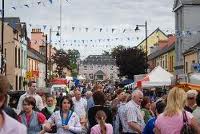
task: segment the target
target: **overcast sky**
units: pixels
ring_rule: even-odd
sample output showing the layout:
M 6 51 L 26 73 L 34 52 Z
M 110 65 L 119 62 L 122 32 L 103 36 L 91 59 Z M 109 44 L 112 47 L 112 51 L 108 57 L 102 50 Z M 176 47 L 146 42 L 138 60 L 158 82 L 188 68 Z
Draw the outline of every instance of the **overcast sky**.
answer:
M 108 51 L 112 48 L 120 44 L 127 46 L 134 46 L 144 39 L 145 32 L 143 27 L 138 33 L 133 30 L 137 24 L 144 24 L 145 20 L 148 22 L 148 35 L 158 27 L 165 32 L 167 31 L 174 32 L 174 14 L 172 10 L 174 0 L 67 0 L 62 0 L 62 42 L 60 45 L 58 41 L 60 39 L 54 35 L 56 34 L 52 34 L 52 39 L 54 43 L 58 43 L 57 47 L 61 47 L 65 49 L 77 49 L 81 52 L 81 56 L 84 57 L 90 54 L 101 54 L 103 49 Z M 49 33 L 50 26 L 54 30 L 56 30 L 60 23 L 60 0 L 53 0 L 52 4 L 47 0 L 5 0 L 5 17 L 20 17 L 21 21 L 27 22 L 28 31 L 30 36 L 31 28 L 41 28 L 44 32 Z M 103 28 L 102 32 L 94 28 Z M 99 43 L 96 39 L 105 39 Z M 112 27 L 116 29 L 113 33 L 111 31 Z M 80 42 L 83 40 L 89 40 L 89 42 L 84 42 Z M 105 41 L 107 39 L 113 39 L 112 41 Z M 78 42 L 74 43 L 74 40 L 81 40 Z M 128 29 L 124 34 L 123 29 Z M 88 32 L 85 31 L 86 26 L 88 28 Z M 44 29 L 43 25 L 47 25 L 48 26 Z M 72 27 L 76 27 L 73 32 Z M 29 8 L 25 6 L 23 6 L 28 4 Z M 38 6 L 38 2 L 42 2 Z M 12 7 L 16 7 L 15 11 Z M 127 37 L 131 39 L 127 41 Z M 33 25 L 30 28 L 29 24 Z M 119 40 L 114 40 L 119 37 Z

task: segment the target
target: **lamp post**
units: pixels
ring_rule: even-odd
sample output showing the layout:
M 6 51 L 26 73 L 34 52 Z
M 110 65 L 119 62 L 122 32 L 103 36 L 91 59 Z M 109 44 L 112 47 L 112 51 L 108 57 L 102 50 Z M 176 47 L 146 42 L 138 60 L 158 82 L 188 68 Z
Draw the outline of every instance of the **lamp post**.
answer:
M 55 32 L 56 32 L 56 36 L 60 36 L 59 30 L 59 26 L 58 25 L 58 30 L 53 31 L 51 27 L 49 33 L 49 43 L 50 47 L 49 50 L 50 48 L 49 53 L 49 62 L 50 68 L 49 66 L 50 69 L 50 73 L 52 71 L 52 67 L 51 58 L 51 54 L 52 44 L 51 46 L 52 40 L 52 33 Z
M 2 27 L 1 30 L 1 45 L 2 43 L 1 50 L 1 74 L 3 74 L 3 69 L 4 71 L 3 67 L 4 61 L 3 53 L 4 47 L 4 0 L 2 0 L 2 12 L 1 10 L 2 14 L 2 17 L 1 22 L 2 20 L 1 24 L 2 22 L 1 27 Z
M 148 46 L 148 42 L 147 39 L 148 41 L 147 36 L 147 22 L 146 20 L 144 25 L 136 25 L 135 31 L 141 30 L 138 28 L 141 27 L 145 27 L 145 43 L 146 57 L 146 66 L 148 63 L 148 49 L 147 44 Z M 147 67 L 145 71 L 147 74 Z

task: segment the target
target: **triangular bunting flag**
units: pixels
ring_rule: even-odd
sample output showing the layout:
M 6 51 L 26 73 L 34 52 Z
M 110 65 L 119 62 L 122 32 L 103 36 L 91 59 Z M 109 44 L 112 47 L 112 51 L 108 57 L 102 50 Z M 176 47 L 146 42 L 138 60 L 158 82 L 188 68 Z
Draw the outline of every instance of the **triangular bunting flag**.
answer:
M 88 28 L 84 28 L 86 29 L 86 32 L 88 32 Z
M 76 30 L 75 29 L 75 27 L 72 27 L 72 31 Z
M 29 5 L 27 4 L 23 5 L 28 8 L 29 8 Z
M 112 29 L 112 33 L 113 33 L 115 29 L 113 27 Z
M 124 34 L 126 31 L 126 29 L 124 29 L 123 32 Z
M 49 0 L 49 1 L 52 5 L 53 0 Z
M 46 29 L 47 25 L 43 25 L 44 31 Z
M 37 4 L 40 5 L 41 3 L 41 1 L 38 1 Z
M 12 9 L 16 10 L 16 7 L 12 7 Z

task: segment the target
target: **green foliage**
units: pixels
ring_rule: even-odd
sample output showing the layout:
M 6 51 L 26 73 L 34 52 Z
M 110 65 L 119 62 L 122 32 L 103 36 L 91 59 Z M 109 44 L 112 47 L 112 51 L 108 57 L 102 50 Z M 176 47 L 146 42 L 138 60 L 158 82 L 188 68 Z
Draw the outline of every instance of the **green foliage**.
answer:
M 66 68 L 70 69 L 70 62 L 69 58 L 70 58 L 68 54 L 62 49 L 61 49 L 57 51 L 56 54 L 51 58 L 53 58 L 53 62 L 57 65 L 56 70 L 56 71 L 59 75 L 60 77 L 63 73 L 63 69 Z
M 146 58 L 145 54 L 146 55 L 143 51 L 143 50 L 136 48 L 126 48 L 122 46 L 118 46 L 118 47 L 113 49 L 112 54 L 112 56 L 116 59 L 116 63 L 119 68 L 119 72 L 120 72 L 119 76 L 125 76 L 130 79 L 133 79 L 134 75 L 146 73 L 145 72 L 146 67 L 147 69 Z
M 109 52 L 104 50 L 102 54 L 102 55 L 107 56 L 111 55 Z

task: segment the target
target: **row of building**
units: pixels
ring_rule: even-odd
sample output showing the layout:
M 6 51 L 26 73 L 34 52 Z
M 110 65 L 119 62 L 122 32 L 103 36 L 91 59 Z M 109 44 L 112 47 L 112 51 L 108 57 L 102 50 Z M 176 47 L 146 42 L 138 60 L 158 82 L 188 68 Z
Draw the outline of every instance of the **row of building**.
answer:
M 48 65 L 48 74 L 52 73 L 53 70 L 55 70 L 55 65 L 51 64 L 52 63 L 51 56 L 55 54 L 57 48 L 53 48 L 51 44 L 46 44 L 46 41 L 47 35 L 42 32 L 41 29 L 32 29 L 31 36 L 29 39 L 27 32 L 27 26 L 25 22 L 21 22 L 19 17 L 9 17 L 9 18 L 5 18 L 4 29 L 3 57 L 4 59 L 3 61 L 4 63 L 2 67 L 3 69 L 3 73 L 6 75 L 10 82 L 11 86 L 10 88 L 16 90 L 21 90 L 25 89 L 26 85 L 29 80 L 34 80 L 37 82 L 37 86 L 40 87 L 45 87 L 46 83 L 46 70 L 45 72 L 46 64 L 46 55 L 47 57 Z M 46 45 L 47 47 L 47 55 L 46 54 Z
M 173 11 L 175 14 L 175 29 L 176 33 L 167 35 L 164 32 L 158 28 L 156 30 L 149 34 L 149 36 L 138 44 L 137 47 L 144 50 L 148 55 L 148 62 L 149 66 L 148 71 L 150 71 L 154 68 L 159 65 L 160 66 L 171 73 L 177 76 L 178 79 L 185 79 L 188 74 L 195 73 L 199 73 L 200 71 L 200 13 L 199 15 L 200 9 L 200 0 L 174 0 Z M 84 75 L 87 79 L 92 80 L 105 80 L 109 79 L 114 80 L 118 79 L 118 70 L 115 63 L 114 59 L 112 57 L 100 55 L 89 55 L 85 60 L 81 62 L 79 71 L 81 75 Z M 147 41 L 147 51 L 146 48 L 146 39 Z

